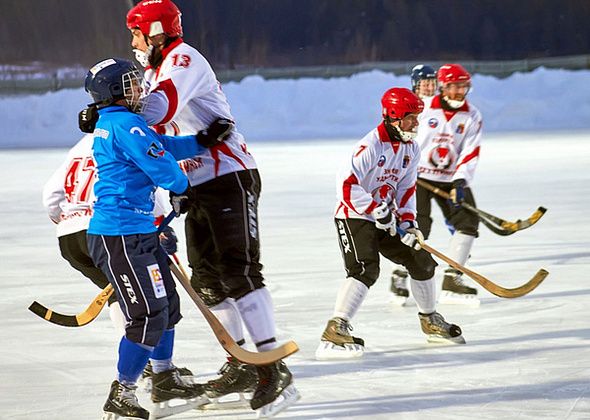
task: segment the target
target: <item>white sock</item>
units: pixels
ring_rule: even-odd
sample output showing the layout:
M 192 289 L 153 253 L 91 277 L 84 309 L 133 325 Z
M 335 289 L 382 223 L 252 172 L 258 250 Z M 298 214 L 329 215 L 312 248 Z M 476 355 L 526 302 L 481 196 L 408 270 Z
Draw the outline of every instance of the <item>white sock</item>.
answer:
M 223 301 L 215 306 L 209 308 L 211 311 L 226 329 L 234 340 L 240 345 L 243 345 L 245 341 L 242 325 L 242 321 L 234 300 L 231 298 L 227 298 Z
M 416 280 L 411 277 L 410 283 L 412 294 L 416 302 L 419 312 L 425 314 L 433 313 L 436 309 L 436 283 L 433 276 L 430 280 Z
M 116 334 L 120 337 L 123 337 L 125 334 L 125 327 L 127 322 L 118 302 L 113 302 L 109 307 L 109 316 L 115 329 Z
M 338 293 L 333 314 L 333 317 L 337 317 L 342 318 L 348 321 L 352 319 L 360 307 L 368 292 L 368 287 L 360 281 L 353 278 L 347 278 L 341 287 Z
M 265 351 L 270 350 L 276 347 L 276 332 L 272 300 L 269 292 L 266 287 L 252 291 L 236 301 L 236 303 L 242 319 L 253 341 L 256 345 L 259 351 Z
M 459 232 L 455 232 L 451 238 L 448 256 L 450 258 L 462 265 L 465 265 L 469 257 L 475 238 L 474 236 L 467 235 Z

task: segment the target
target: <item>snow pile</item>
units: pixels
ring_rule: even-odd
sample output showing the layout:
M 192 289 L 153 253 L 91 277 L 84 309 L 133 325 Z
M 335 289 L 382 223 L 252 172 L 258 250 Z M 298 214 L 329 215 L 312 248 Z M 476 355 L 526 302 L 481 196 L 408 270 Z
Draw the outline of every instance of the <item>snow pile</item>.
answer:
M 379 71 L 370 71 L 347 77 L 327 79 L 314 78 L 265 80 L 259 76 L 250 76 L 239 82 L 226 83 L 223 88 L 228 97 L 240 131 L 245 134 L 247 140 L 291 140 L 317 138 L 360 138 L 380 120 L 380 97 L 385 90 L 394 86 L 410 86 L 409 76 L 397 76 Z M 565 130 L 590 128 L 590 71 L 557 70 L 540 68 L 530 73 L 516 73 L 504 80 L 489 76 L 475 75 L 469 100 L 481 109 L 484 117 L 484 130 L 488 132 L 496 131 Z M 41 95 L 0 97 L 0 122 L 3 132 L 0 142 L 0 148 L 71 146 L 80 136 L 77 126 L 77 112 L 91 100 L 82 88 L 45 93 Z

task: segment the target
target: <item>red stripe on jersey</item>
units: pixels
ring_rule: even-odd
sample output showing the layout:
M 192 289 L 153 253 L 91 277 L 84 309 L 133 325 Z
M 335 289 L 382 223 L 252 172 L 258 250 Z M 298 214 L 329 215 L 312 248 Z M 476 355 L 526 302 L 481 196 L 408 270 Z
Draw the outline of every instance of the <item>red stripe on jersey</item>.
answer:
M 360 214 L 355 208 L 351 201 L 351 195 L 352 185 L 358 185 L 358 180 L 354 174 L 352 174 L 344 181 L 343 186 L 343 196 L 345 204 L 351 209 L 356 212 Z
M 218 145 L 213 147 L 216 149 L 235 160 L 245 169 L 247 169 L 246 165 L 245 165 L 239 157 L 235 155 L 227 145 L 226 143 L 221 143 Z
M 400 142 L 399 140 L 391 139 L 386 129 L 385 124 L 383 121 L 377 128 L 380 141 L 384 142 L 388 142 L 391 143 L 394 153 L 396 155 L 398 151 L 400 146 Z
M 365 212 L 367 214 L 371 214 L 374 209 L 380 204 L 375 201 L 373 201 L 370 205 Z
M 161 224 L 165 217 L 163 216 L 165 215 L 161 215 L 161 216 L 156 217 L 154 221 L 154 225 L 157 226 L 159 226 Z
M 414 184 L 413 186 L 406 191 L 401 200 L 399 204 L 399 207 L 405 207 L 405 206 L 409 200 L 414 194 L 416 190 L 416 185 Z
M 171 79 L 167 79 L 160 82 L 154 91 L 162 91 L 168 99 L 168 109 L 166 114 L 162 120 L 157 124 L 164 124 L 170 121 L 176 112 L 178 104 L 178 94 L 175 86 Z
M 217 177 L 218 175 L 220 161 L 217 148 L 215 147 L 211 147 L 213 148 L 209 148 L 209 150 L 213 159 L 214 159 L 214 176 Z
M 480 148 L 480 146 L 477 146 L 471 153 L 466 156 L 465 157 L 457 166 L 455 170 L 456 173 L 460 166 L 479 156 Z
M 414 215 L 411 213 L 404 213 L 400 215 L 399 218 L 402 222 L 405 221 L 414 221 Z

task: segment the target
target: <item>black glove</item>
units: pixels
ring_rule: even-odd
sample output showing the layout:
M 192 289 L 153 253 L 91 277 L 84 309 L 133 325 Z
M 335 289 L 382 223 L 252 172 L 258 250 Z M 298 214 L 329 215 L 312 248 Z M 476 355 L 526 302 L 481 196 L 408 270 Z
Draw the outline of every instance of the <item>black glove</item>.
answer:
M 90 106 L 86 108 L 79 112 L 78 117 L 78 121 L 80 130 L 85 133 L 91 133 L 94 131 L 97 120 L 98 122 L 99 115 L 97 111 L 98 110 L 96 106 Z
M 174 230 L 171 226 L 166 226 L 162 231 L 159 236 L 160 245 L 162 246 L 168 255 L 172 255 L 176 253 L 178 249 L 177 246 L 178 240 Z
M 453 188 L 450 192 L 450 197 L 452 202 L 455 207 L 459 207 L 464 200 L 464 189 L 466 185 L 466 181 L 463 179 L 458 179 L 453 181 Z
M 230 135 L 234 128 L 234 123 L 230 120 L 223 118 L 218 118 L 210 124 L 208 128 L 200 131 L 196 134 L 197 141 L 201 146 L 209 148 L 214 146 L 226 140 Z
M 175 193 L 172 191 L 170 191 L 169 196 L 172 207 L 176 214 L 176 218 L 183 214 L 189 211 L 190 205 L 188 193 L 190 186 L 185 190 L 181 193 Z

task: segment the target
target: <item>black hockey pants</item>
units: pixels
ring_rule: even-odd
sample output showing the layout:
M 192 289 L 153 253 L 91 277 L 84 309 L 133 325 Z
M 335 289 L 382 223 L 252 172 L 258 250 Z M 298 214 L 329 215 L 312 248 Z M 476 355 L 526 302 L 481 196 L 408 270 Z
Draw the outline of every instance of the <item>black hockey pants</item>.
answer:
M 477 215 L 461 207 L 456 207 L 449 201 L 418 185 L 417 186 L 416 195 L 417 217 L 418 225 L 425 238 L 428 239 L 431 229 L 432 224 L 431 211 L 431 200 L 434 199 L 441 210 L 446 220 L 453 226 L 455 230 L 470 236 L 478 237 L 478 229 L 479 219 Z M 440 189 L 448 193 L 452 190 L 453 186 L 451 183 L 443 183 L 427 180 L 427 182 Z M 475 207 L 476 205 L 471 189 L 467 186 L 464 190 L 464 198 L 465 202 Z
M 203 184 L 191 187 L 189 195 L 192 203 L 185 220 L 185 229 L 187 244 L 188 260 L 192 271 L 191 284 L 208 306 L 214 306 L 228 297 L 237 299 L 256 289 L 264 287 L 264 280 L 261 271 L 257 205 L 261 189 L 261 183 L 258 171 L 254 169 L 235 172 L 218 177 Z
M 72 267 L 81 273 L 101 289 L 104 289 L 109 283 L 108 279 L 100 268 L 96 267 L 89 253 L 87 244 L 86 233 L 86 229 L 85 230 L 62 236 L 58 238 L 59 246 L 63 258 L 67 260 Z M 113 293 L 109 299 L 109 305 L 116 301 L 116 294 Z
M 113 286 L 123 313 L 127 321 L 126 330 L 126 338 L 137 343 L 155 347 L 164 331 L 173 328 L 181 318 L 178 294 L 167 262 L 168 258 L 159 243 L 158 234 L 154 232 L 149 234 L 139 234 L 119 236 L 109 236 L 88 234 L 88 247 L 93 260 L 104 272 Z
M 437 264 L 428 252 L 423 250 L 417 251 L 401 242 L 399 235 L 391 236 L 388 232 L 376 228 L 374 223 L 363 219 L 335 219 L 339 242 L 347 273 L 347 277 L 352 277 L 364 283 L 367 287 L 371 287 L 376 281 L 380 274 L 379 261 L 379 253 L 391 261 L 406 267 L 411 277 L 416 280 L 427 280 L 433 277 Z

